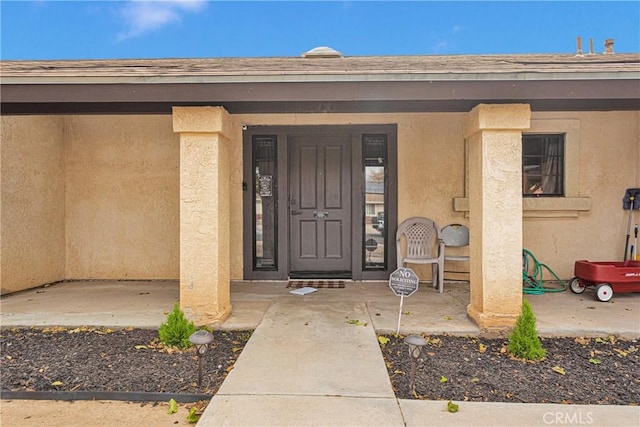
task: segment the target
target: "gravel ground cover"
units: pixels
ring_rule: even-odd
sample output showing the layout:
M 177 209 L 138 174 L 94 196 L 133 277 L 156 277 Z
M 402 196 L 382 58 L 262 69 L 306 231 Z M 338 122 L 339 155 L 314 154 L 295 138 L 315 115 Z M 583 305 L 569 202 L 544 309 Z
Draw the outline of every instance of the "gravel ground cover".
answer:
M 378 338 L 393 387 L 398 398 L 473 401 L 633 405 L 640 405 L 640 342 L 636 340 L 622 340 L 614 337 L 592 338 L 542 338 L 548 356 L 536 363 L 513 358 L 506 351 L 507 340 L 443 335 L 429 336 L 415 373 L 415 391 L 411 386 L 411 363 L 403 336 L 383 335 Z M 0 389 L 16 391 L 107 391 L 215 394 L 251 335 L 251 331 L 214 331 L 214 341 L 204 359 L 202 387 L 197 387 L 197 360 L 194 349 L 181 351 L 159 345 L 157 331 L 137 329 L 46 328 L 32 329 L 4 329 L 0 331 Z
M 440 335 L 425 337 L 428 341 L 416 366 L 415 381 L 415 392 L 411 386 L 411 363 L 403 336 L 386 335 L 380 338 L 382 350 L 394 390 L 398 398 L 409 399 L 540 403 L 551 403 L 640 405 L 640 344 L 637 340 L 625 341 L 614 337 L 598 338 L 543 338 L 542 343 L 547 352 L 546 357 L 538 362 L 523 361 L 510 356 L 506 350 L 508 340 Z
M 158 332 L 154 330 L 134 329 L 50 328 L 32 329 L 3 329 L 0 333 L 0 369 L 2 373 L 0 380 L 1 389 L 15 391 L 105 391 L 215 394 L 251 335 L 251 331 L 214 331 L 214 340 L 203 360 L 203 373 L 202 386 L 198 387 L 198 363 L 194 348 L 183 351 L 161 345 L 158 341 Z

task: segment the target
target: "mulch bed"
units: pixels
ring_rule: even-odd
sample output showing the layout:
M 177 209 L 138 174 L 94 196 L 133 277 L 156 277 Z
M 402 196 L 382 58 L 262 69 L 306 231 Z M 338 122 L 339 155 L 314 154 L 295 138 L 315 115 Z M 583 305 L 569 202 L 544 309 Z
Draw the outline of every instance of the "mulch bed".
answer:
M 57 328 L 3 329 L 0 333 L 0 371 L 0 389 L 14 391 L 110 391 L 164 393 L 196 393 L 215 394 L 233 365 L 251 335 L 251 331 L 214 331 L 214 340 L 203 360 L 203 375 L 202 386 L 198 388 L 198 363 L 194 348 L 183 351 L 162 346 L 158 341 L 158 332 L 154 330 L 125 329 Z
M 384 335 L 389 341 L 381 347 L 396 396 L 403 399 L 455 400 L 462 401 L 634 405 L 640 404 L 640 343 L 636 340 L 627 341 L 614 338 L 542 338 L 543 347 L 547 350 L 547 356 L 538 363 L 515 359 L 506 352 L 507 340 L 449 336 L 445 335 L 427 337 L 428 345 L 423 348 L 422 357 L 417 366 L 415 377 L 415 393 L 411 387 L 411 365 L 404 336 Z
M 411 387 L 411 365 L 404 336 L 384 335 L 389 341 L 381 347 L 397 398 L 408 399 L 511 402 L 640 405 L 640 343 L 636 340 L 622 340 L 614 338 L 546 338 L 541 341 L 549 354 L 540 362 L 529 362 L 513 358 L 506 351 L 507 340 L 443 335 L 430 336 L 416 370 L 414 392 Z M 158 331 L 135 329 L 48 328 L 32 329 L 1 329 L 0 334 L 0 389 L 6 391 L 110 391 L 164 393 L 200 393 L 215 394 L 238 357 L 250 336 L 252 331 L 214 331 L 214 341 L 205 357 L 202 387 L 197 388 L 197 360 L 194 350 L 179 351 L 158 344 Z

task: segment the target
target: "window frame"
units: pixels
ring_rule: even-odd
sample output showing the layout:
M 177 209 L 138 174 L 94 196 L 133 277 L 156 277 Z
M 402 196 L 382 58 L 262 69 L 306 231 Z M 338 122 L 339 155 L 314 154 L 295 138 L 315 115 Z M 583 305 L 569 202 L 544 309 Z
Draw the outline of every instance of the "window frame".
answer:
M 523 170 L 522 175 L 523 184 L 522 185 L 523 189 L 522 194 L 523 197 L 565 197 L 565 171 L 566 167 L 565 156 L 566 135 L 563 133 L 522 133 L 522 166 Z M 543 155 L 526 154 L 525 149 L 526 139 L 538 139 L 540 144 L 544 144 L 549 142 L 553 139 L 560 142 L 560 151 L 559 155 L 560 171 L 558 175 L 560 191 L 552 193 L 542 192 L 542 184 L 534 181 L 533 186 L 528 180 L 528 173 L 526 168 L 532 166 L 542 168 L 544 158 Z M 527 159 L 534 159 L 540 157 L 540 163 L 532 165 L 527 163 Z M 533 174 L 533 176 L 539 175 L 541 183 L 543 182 L 545 174 L 541 172 L 538 174 Z M 536 190 L 529 192 L 525 192 L 528 187 L 530 190 L 535 186 Z

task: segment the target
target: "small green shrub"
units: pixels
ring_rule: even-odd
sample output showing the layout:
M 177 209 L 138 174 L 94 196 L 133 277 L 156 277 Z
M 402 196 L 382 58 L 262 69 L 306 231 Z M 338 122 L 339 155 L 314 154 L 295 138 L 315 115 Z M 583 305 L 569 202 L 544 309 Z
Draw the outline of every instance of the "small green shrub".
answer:
M 190 335 L 194 333 L 197 329 L 194 324 L 185 317 L 184 313 L 180 309 L 177 301 L 174 305 L 173 311 L 168 314 L 166 322 L 161 324 L 159 331 L 159 337 L 161 342 L 169 346 L 174 346 L 185 349 L 191 346 L 189 339 Z
M 530 304 L 526 299 L 523 302 L 521 314 L 517 318 L 515 326 L 510 335 L 507 348 L 509 353 L 517 357 L 529 360 L 537 360 L 541 359 L 546 355 L 546 351 L 543 347 L 537 333 L 536 324 L 536 319 Z

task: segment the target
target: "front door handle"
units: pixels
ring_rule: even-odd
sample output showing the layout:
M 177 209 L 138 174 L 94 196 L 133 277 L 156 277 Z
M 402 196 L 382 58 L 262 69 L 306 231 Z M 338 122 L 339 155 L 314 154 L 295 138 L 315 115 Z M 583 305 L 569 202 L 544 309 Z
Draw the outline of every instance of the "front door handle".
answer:
M 291 213 L 292 217 L 294 215 L 301 215 L 302 213 L 302 211 L 300 210 L 292 210 Z

